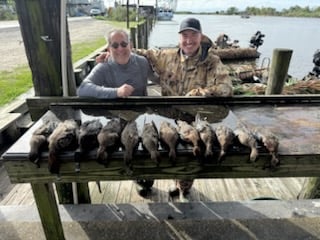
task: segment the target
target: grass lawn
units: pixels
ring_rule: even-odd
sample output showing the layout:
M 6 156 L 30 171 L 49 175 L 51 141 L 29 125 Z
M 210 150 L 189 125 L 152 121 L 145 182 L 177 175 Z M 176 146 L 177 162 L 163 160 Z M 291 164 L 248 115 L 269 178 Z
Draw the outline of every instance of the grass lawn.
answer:
M 12 71 L 1 71 L 0 74 L 0 106 L 1 106 L 11 101 L 20 95 L 28 90 L 33 86 L 31 72 L 29 66 L 22 66 L 14 68 Z

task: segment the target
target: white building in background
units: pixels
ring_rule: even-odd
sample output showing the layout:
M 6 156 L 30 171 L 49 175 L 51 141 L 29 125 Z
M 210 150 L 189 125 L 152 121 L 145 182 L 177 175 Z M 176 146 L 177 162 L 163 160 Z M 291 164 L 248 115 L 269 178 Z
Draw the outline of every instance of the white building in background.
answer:
M 158 0 L 157 3 L 158 7 L 162 7 L 166 8 L 171 9 L 174 11 L 176 10 L 177 2 L 177 0 Z
M 105 2 L 104 0 L 90 0 L 91 6 L 91 10 L 92 8 L 99 9 L 103 15 L 106 13 L 106 9 Z
M 89 0 L 67 0 L 67 5 L 66 3 L 67 8 L 66 10 L 69 17 L 81 16 L 85 16 L 89 14 L 90 8 L 90 4 Z
M 100 9 L 101 12 L 104 13 L 106 12 L 105 1 L 103 0 L 67 0 L 67 10 L 68 16 L 72 17 L 79 16 L 86 16 L 90 15 L 90 11 L 92 8 L 96 8 Z
M 177 1 L 179 0 L 129 0 L 129 4 L 137 4 L 147 6 L 151 6 L 156 7 L 157 3 L 158 3 L 159 7 L 161 5 L 165 5 L 170 6 L 175 12 L 177 5 Z M 125 5 L 127 2 L 127 0 L 104 0 L 105 5 L 108 9 L 108 7 L 113 7 L 115 6 L 115 2 L 119 3 L 121 5 Z

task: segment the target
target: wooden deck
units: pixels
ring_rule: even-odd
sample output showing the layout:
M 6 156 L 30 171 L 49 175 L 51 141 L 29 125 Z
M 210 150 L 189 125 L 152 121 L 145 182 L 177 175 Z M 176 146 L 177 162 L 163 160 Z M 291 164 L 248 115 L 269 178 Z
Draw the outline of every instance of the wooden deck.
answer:
M 193 201 L 215 202 L 218 201 L 242 201 L 263 197 L 269 197 L 278 199 L 289 200 L 295 199 L 301 188 L 303 182 L 303 178 L 263 178 L 259 179 L 196 179 L 188 200 Z M 101 195 L 97 190 L 96 183 L 90 183 L 91 194 L 93 203 L 126 203 L 130 202 L 134 203 L 161 202 L 166 202 L 170 201 L 168 194 L 168 190 L 173 181 L 171 180 L 156 180 L 152 194 L 147 198 L 142 198 L 136 193 L 135 184 L 131 181 L 101 182 L 102 191 Z M 172 201 L 179 201 L 175 199 Z

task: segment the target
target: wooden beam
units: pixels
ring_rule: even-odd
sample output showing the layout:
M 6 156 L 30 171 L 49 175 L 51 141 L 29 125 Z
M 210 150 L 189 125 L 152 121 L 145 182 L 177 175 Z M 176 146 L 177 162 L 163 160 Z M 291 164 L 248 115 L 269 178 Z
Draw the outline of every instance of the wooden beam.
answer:
M 272 177 L 311 177 L 320 175 L 320 155 L 301 156 L 297 155 L 279 155 L 280 165 L 274 169 L 266 168 L 269 165 L 271 156 L 267 153 L 261 153 L 257 162 L 253 163 L 248 162 L 249 154 L 248 150 L 244 149 L 239 152 L 229 152 L 226 157 L 224 162 L 219 165 L 216 161 L 218 153 L 216 150 L 213 159 L 208 159 L 202 164 L 192 155 L 191 151 L 178 153 L 178 157 L 175 165 L 172 165 L 167 156 L 167 152 L 161 152 L 161 162 L 159 167 L 151 160 L 149 155 L 144 152 L 140 152 L 135 155 L 133 162 L 133 171 L 132 175 L 127 175 L 123 160 L 122 152 L 114 153 L 107 165 L 100 164 L 96 160 L 94 151 L 89 155 L 87 160 L 80 163 L 80 172 L 76 173 L 75 169 L 74 152 L 70 152 L 60 155 L 61 167 L 59 176 L 50 174 L 48 170 L 47 163 L 48 160 L 45 152 L 39 168 L 27 159 L 27 154 L 13 156 L 9 154 L 4 156 L 4 163 L 9 176 L 12 183 L 23 183 L 32 182 L 36 183 L 55 182 L 84 182 L 100 180 L 134 180 L 138 178 L 170 179 L 179 178 L 249 178 Z
M 27 58 L 31 69 L 34 88 L 36 96 L 62 96 L 61 67 L 60 63 L 61 63 L 60 20 L 60 0 L 34 0 L 32 1 L 16 0 L 16 8 L 22 36 L 26 51 Z M 72 96 L 76 95 L 76 88 L 71 58 L 71 49 L 68 29 L 67 32 L 67 62 L 69 93 Z
M 226 105 L 234 106 L 232 105 L 265 104 L 275 104 L 279 105 L 284 104 L 299 104 L 320 103 L 320 95 L 294 95 L 286 96 L 282 95 L 256 96 L 234 96 L 230 98 L 212 97 L 156 97 L 152 96 L 148 97 L 129 97 L 125 99 L 98 99 L 90 98 L 68 97 L 31 97 L 26 99 L 27 105 L 33 121 L 38 120 L 44 113 L 50 109 L 50 106 L 59 106 L 86 107 L 90 106 L 92 108 L 110 108 L 114 109 L 119 108 L 128 108 L 141 105 L 155 106 L 166 105 L 170 106 L 175 105 L 203 105 L 207 104 Z
M 47 183 L 43 184 L 39 183 L 33 183 L 31 184 L 34 196 L 38 209 L 42 224 L 46 238 L 48 240 L 60 239 L 63 240 L 65 239 L 61 221 L 59 212 L 54 193 L 53 187 L 51 183 Z

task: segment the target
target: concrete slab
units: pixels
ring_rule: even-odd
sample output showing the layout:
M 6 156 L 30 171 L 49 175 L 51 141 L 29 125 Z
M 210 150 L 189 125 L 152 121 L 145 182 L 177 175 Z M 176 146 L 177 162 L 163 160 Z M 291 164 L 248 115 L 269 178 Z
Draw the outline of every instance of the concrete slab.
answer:
M 203 202 L 181 203 L 122 204 L 90 205 L 85 204 L 75 205 L 60 205 L 59 209 L 66 239 L 78 240 L 87 239 L 150 239 L 154 240 L 161 239 L 245 239 L 320 239 L 320 200 L 274 201 L 227 202 L 207 203 Z M 45 239 L 36 206 L 0 206 L 0 239 Z

